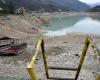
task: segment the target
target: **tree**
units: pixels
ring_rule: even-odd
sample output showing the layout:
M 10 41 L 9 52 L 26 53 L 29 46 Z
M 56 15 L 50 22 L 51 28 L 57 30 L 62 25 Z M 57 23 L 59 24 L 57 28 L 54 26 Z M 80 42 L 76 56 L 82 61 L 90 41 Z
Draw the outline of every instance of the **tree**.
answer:
M 12 1 L 9 1 L 7 5 L 8 6 L 8 10 L 10 14 L 14 14 L 15 8 L 15 6 L 14 6 Z

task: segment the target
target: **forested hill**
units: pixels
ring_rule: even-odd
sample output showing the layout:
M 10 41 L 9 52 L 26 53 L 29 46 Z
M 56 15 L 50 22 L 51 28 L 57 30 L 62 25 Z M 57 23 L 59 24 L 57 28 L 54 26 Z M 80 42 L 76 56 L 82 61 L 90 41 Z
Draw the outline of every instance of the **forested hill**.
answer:
M 100 12 L 100 6 L 96 6 L 92 8 L 87 11 L 94 12 Z
M 80 11 L 85 10 L 91 8 L 89 6 L 84 3 L 81 2 L 77 0 L 4 0 L 0 0 L 0 5 L 2 6 L 3 5 L 3 7 L 7 6 L 5 5 L 2 4 L 8 4 L 9 3 L 10 5 L 10 3 L 14 5 L 15 8 L 25 7 L 26 9 L 33 10 L 37 10 L 52 11 Z M 3 1 L 4 3 L 1 2 Z

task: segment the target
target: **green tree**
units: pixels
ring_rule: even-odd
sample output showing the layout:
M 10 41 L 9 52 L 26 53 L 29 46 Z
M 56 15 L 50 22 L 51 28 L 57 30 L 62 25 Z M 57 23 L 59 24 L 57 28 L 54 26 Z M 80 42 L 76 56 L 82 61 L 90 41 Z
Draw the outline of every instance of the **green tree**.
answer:
M 11 1 L 8 3 L 8 10 L 10 14 L 14 14 L 15 8 L 15 7 Z

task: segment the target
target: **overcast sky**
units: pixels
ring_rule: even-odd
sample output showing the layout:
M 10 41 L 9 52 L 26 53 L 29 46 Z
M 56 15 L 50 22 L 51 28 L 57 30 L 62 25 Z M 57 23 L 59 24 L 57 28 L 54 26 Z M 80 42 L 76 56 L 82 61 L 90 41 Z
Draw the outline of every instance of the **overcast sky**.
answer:
M 89 4 L 94 4 L 95 3 L 100 2 L 100 0 L 78 0 Z

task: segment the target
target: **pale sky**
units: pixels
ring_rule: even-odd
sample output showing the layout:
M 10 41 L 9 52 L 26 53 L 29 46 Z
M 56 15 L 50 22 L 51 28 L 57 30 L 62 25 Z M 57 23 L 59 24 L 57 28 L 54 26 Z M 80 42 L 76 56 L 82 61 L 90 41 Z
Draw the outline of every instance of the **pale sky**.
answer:
M 78 0 L 89 4 L 93 4 L 99 2 L 100 4 L 100 0 Z

